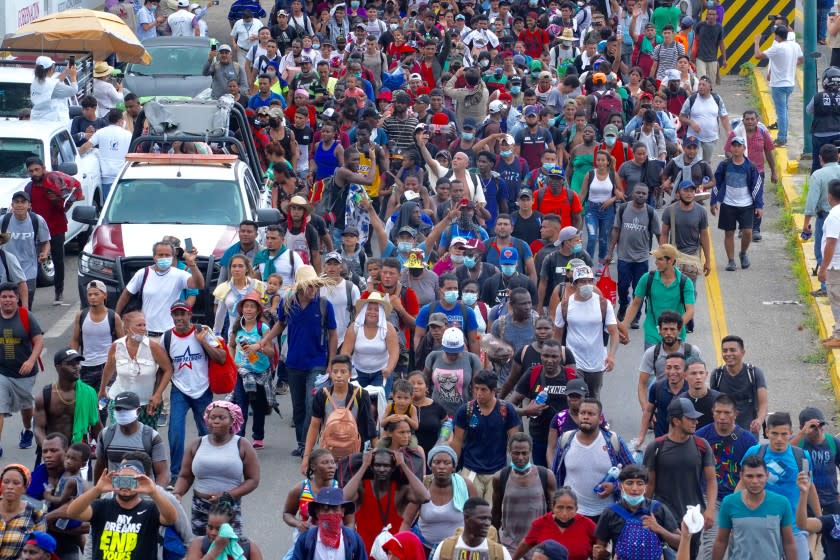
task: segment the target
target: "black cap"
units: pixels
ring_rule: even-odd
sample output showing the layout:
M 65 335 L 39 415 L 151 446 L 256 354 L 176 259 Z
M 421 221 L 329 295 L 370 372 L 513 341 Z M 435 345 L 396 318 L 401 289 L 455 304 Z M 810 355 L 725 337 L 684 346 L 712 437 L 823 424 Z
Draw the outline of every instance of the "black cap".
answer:
M 31 202 L 31 198 L 29 194 L 25 191 L 21 190 L 14 193 L 12 197 L 12 200 L 21 197 Z
M 800 412 L 799 416 L 799 420 L 800 426 L 804 426 L 808 421 L 816 419 L 825 424 L 825 418 L 823 412 L 819 409 L 815 407 L 806 407 Z
M 692 419 L 697 419 L 703 416 L 703 414 L 697 411 L 690 400 L 682 397 L 672 399 L 667 408 L 667 412 L 668 418 L 679 418 L 686 417 Z
M 75 349 L 68 347 L 58 350 L 54 355 L 54 364 L 57 365 L 66 361 L 73 360 L 78 360 L 80 361 L 85 359 L 83 355 Z
M 138 395 L 133 392 L 127 391 L 118 394 L 114 399 L 114 410 L 134 410 L 140 407 L 140 403 Z
M 585 397 L 588 395 L 588 387 L 586 383 L 583 379 L 573 379 L 568 381 L 566 385 L 566 395 L 574 394 Z

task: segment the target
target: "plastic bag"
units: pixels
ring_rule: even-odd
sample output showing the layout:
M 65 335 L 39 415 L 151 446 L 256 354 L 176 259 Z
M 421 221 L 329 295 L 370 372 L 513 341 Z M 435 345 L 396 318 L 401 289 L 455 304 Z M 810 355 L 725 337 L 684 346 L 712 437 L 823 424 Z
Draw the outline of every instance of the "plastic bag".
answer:
M 596 286 L 601 293 L 611 304 L 615 305 L 617 301 L 617 283 L 611 276 L 610 270 L 608 266 L 605 266 L 601 277 L 596 284 Z
M 370 558 L 374 560 L 388 560 L 389 554 L 384 550 L 383 545 L 394 537 L 390 534 L 391 524 L 387 524 L 382 530 L 375 539 L 371 547 L 370 554 Z

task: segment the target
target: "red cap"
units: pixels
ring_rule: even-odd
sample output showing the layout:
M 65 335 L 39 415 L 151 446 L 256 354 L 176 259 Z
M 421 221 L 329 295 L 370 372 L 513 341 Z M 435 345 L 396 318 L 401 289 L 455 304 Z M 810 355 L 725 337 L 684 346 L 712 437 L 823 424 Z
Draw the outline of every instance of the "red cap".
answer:
M 513 102 L 512 96 L 509 92 L 505 91 L 501 91 L 498 96 L 499 100 L 504 102 L 511 103 Z
M 384 100 L 388 102 L 392 102 L 393 98 L 392 93 L 391 91 L 381 91 L 377 97 L 377 100 Z
M 431 125 L 448 125 L 450 121 L 448 115 L 442 112 L 434 114 L 431 119 Z

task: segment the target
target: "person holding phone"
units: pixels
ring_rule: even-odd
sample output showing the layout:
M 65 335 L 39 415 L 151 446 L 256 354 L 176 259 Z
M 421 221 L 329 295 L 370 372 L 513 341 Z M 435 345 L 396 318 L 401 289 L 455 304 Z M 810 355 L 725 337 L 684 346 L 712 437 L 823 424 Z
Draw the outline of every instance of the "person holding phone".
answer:
M 95 560 L 103 558 L 102 550 L 107 550 L 119 557 L 130 560 L 137 560 L 158 557 L 158 532 L 161 525 L 170 526 L 176 523 L 178 516 L 176 508 L 165 496 L 163 491 L 145 474 L 142 462 L 135 460 L 125 460 L 116 471 L 105 471 L 99 478 L 96 485 L 68 505 L 66 512 L 67 517 L 81 521 L 90 522 L 92 527 L 92 547 Z M 101 497 L 108 492 L 114 492 L 110 498 Z M 125 533 L 131 533 L 133 537 L 128 537 Z

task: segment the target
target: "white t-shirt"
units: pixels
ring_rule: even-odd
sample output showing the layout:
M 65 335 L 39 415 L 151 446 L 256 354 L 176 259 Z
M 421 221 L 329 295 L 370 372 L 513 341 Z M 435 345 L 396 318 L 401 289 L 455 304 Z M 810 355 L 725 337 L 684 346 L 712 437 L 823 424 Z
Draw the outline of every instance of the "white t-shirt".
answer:
M 567 315 L 569 322 L 566 332 L 566 345 L 574 354 L 577 368 L 585 372 L 599 372 L 604 371 L 607 352 L 603 344 L 602 334 L 603 328 L 598 294 L 594 294 L 589 300 L 579 301 L 574 297 L 569 300 Z M 606 326 L 617 324 L 613 306 L 608 302 L 606 308 Z M 562 306 L 558 306 L 555 318 L 555 324 L 559 329 L 566 326 L 562 313 Z
M 183 37 L 194 36 L 194 31 L 192 27 L 192 22 L 195 16 L 190 12 L 180 8 L 179 10 L 171 14 L 167 19 L 168 24 L 172 32 L 172 37 Z
M 169 349 L 169 355 L 173 365 L 172 383 L 183 393 L 194 400 L 200 397 L 209 389 L 208 364 L 208 356 L 195 335 L 195 329 L 191 330 L 189 334 L 183 337 L 177 334 L 173 328 Z
M 720 107 L 712 94 L 705 98 L 698 94 L 689 112 L 690 99 L 686 100 L 680 114 L 687 115 L 700 125 L 700 132 L 696 134 L 699 141 L 704 142 L 713 142 L 718 140 L 719 132 L 719 125 L 718 118 L 724 116 L 728 115 L 722 98 L 720 98 Z
M 484 540 L 478 547 L 470 547 L 465 544 L 462 537 L 459 537 L 453 554 L 453 558 L 489 558 L 489 547 L 486 537 Z M 441 548 L 443 547 L 438 546 L 433 555 L 432 560 L 440 560 Z M 511 556 L 507 548 L 502 547 L 504 560 L 511 560 Z M 461 555 L 460 552 L 464 552 L 468 554 Z
M 99 148 L 99 154 L 100 168 L 102 177 L 115 178 L 121 170 L 125 162 L 125 156 L 129 150 L 132 137 L 132 133 L 121 127 L 116 125 L 110 125 L 96 131 L 89 140 L 92 145 Z
M 320 288 L 320 296 L 325 298 L 332 304 L 334 311 L 337 328 L 337 335 L 339 347 L 343 341 L 347 329 L 351 321 L 350 313 L 348 310 L 346 279 L 342 279 L 342 281 L 333 287 L 324 287 Z M 357 286 L 351 285 L 351 297 L 350 308 L 360 297 L 360 292 Z
M 257 41 L 256 39 L 252 40 L 249 38 L 253 35 L 255 36 L 263 24 L 255 18 L 248 23 L 241 19 L 235 22 L 230 34 L 237 46 L 242 49 L 247 51 Z
M 566 472 L 565 485 L 570 487 L 576 492 L 578 499 L 578 513 L 588 516 L 599 516 L 603 510 L 614 502 L 612 497 L 601 498 L 592 491 L 604 478 L 607 472 L 613 466 L 606 450 L 606 442 L 601 431 L 597 437 L 590 445 L 583 445 L 578 439 L 577 434 L 573 437 L 569 448 L 564 457 L 564 463 Z
M 798 58 L 803 56 L 803 52 L 799 44 L 795 41 L 786 40 L 782 42 L 774 41 L 770 48 L 763 52 L 768 56 L 770 76 L 770 87 L 793 87 L 795 84 L 795 77 Z
M 282 277 L 283 281 L 283 286 L 291 286 L 294 282 L 294 272 L 305 264 L 297 251 L 291 251 L 287 250 L 273 258 L 274 271 Z M 258 267 L 261 276 L 268 263 L 262 263 Z M 292 258 L 294 261 L 294 268 L 292 265 Z
M 831 238 L 837 240 L 840 238 L 840 204 L 832 208 L 825 220 L 823 226 L 822 249 L 824 255 L 825 253 L 826 239 Z M 840 270 L 840 245 L 835 250 L 834 256 L 828 266 L 828 270 Z
M 146 320 L 147 330 L 151 332 L 163 332 L 174 327 L 174 323 L 171 317 L 170 305 L 179 299 L 182 290 L 186 289 L 191 274 L 171 266 L 166 273 L 160 273 L 153 267 L 147 272 L 145 285 L 143 283 L 144 269 L 139 269 L 125 287 L 132 294 L 137 294 L 142 287 L 143 292 L 142 303 L 142 309 Z

